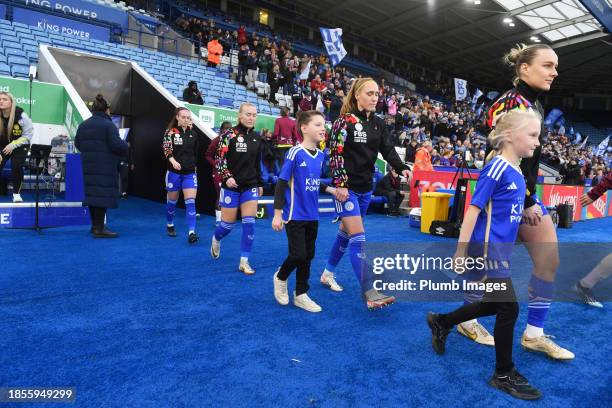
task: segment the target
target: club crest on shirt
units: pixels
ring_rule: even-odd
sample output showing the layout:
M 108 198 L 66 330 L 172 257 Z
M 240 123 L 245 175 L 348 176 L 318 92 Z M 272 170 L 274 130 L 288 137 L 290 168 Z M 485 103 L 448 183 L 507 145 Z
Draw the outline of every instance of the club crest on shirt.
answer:
M 347 211 L 352 211 L 354 209 L 354 205 L 351 201 L 347 201 L 345 205 L 346 212 Z

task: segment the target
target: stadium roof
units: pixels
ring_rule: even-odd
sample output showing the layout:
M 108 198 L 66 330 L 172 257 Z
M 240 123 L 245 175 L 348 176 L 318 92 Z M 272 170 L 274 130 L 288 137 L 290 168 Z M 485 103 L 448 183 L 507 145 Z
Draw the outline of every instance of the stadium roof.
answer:
M 450 76 L 457 75 L 479 86 L 507 87 L 511 74 L 502 64 L 502 55 L 518 42 L 530 44 L 538 41 L 551 45 L 559 56 L 559 76 L 552 91 L 612 93 L 612 42 L 610 34 L 577 0 L 487 0 L 476 1 L 472 0 L 341 0 L 293 0 L 287 5 L 300 13 L 344 29 L 346 41 L 370 46 L 388 55 L 397 56 L 431 69 L 439 69 Z

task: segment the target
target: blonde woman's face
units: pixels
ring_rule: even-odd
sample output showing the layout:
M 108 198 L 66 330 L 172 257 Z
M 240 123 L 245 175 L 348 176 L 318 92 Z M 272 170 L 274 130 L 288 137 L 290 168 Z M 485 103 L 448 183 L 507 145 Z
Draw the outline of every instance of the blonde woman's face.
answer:
M 521 79 L 522 79 L 533 88 L 543 91 L 549 91 L 554 80 L 558 75 L 557 69 L 558 65 L 558 58 L 556 53 L 550 49 L 539 49 L 533 59 L 531 64 L 522 64 L 521 69 Z
M 179 127 L 185 128 L 191 126 L 191 113 L 187 110 L 181 110 L 177 115 L 176 117 L 178 124 Z
M 539 140 L 539 136 L 541 129 L 540 121 L 536 119 L 530 119 L 528 123 L 514 132 L 516 133 L 512 139 L 511 144 L 513 145 L 515 152 L 519 157 L 524 158 L 532 157 L 536 148 L 540 145 Z
M 3 94 L 4 95 L 0 95 L 0 109 L 4 110 L 13 108 L 12 107 L 12 103 L 11 100 L 8 96 Z
M 373 81 L 368 81 L 362 86 L 360 90 L 355 93 L 355 97 L 357 101 L 358 106 L 360 110 L 365 110 L 369 112 L 375 112 L 378 101 L 379 95 L 379 89 L 377 84 Z
M 257 116 L 257 109 L 253 106 L 244 106 L 238 115 L 239 122 L 244 126 L 248 128 L 254 128 Z

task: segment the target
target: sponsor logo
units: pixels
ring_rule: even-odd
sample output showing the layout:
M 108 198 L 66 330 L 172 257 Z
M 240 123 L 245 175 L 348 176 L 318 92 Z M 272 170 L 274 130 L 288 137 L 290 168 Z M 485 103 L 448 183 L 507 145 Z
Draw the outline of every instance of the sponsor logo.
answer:
M 308 192 L 318 191 L 320 187 L 320 179 L 318 178 L 306 178 L 305 181 L 305 190 Z
M 522 219 L 522 215 L 524 207 L 525 206 L 521 203 L 516 203 L 518 204 L 512 204 L 511 211 L 510 219 L 510 223 L 520 223 Z
M 199 116 L 199 120 L 205 125 L 211 128 L 215 127 L 214 126 L 215 118 L 215 113 L 214 111 L 204 110 L 200 110 L 198 116 Z
M 243 143 L 244 142 L 244 138 L 242 136 L 238 136 L 237 140 L 239 143 Z
M 174 145 L 178 146 L 179 145 L 183 145 L 183 141 L 182 137 L 178 134 L 175 134 L 173 139 Z

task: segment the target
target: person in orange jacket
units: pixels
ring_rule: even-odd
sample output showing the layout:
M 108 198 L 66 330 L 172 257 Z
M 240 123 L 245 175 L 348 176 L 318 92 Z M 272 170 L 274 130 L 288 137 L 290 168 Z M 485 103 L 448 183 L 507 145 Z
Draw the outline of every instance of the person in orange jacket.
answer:
M 207 66 L 211 67 L 215 67 L 220 64 L 221 56 L 223 53 L 223 47 L 218 41 L 216 37 L 212 37 L 214 38 L 207 44 L 208 56 L 208 61 Z
M 425 141 L 422 146 L 422 147 L 417 150 L 413 170 L 433 171 L 433 168 L 431 160 L 431 152 L 433 149 L 432 143 L 429 141 Z

